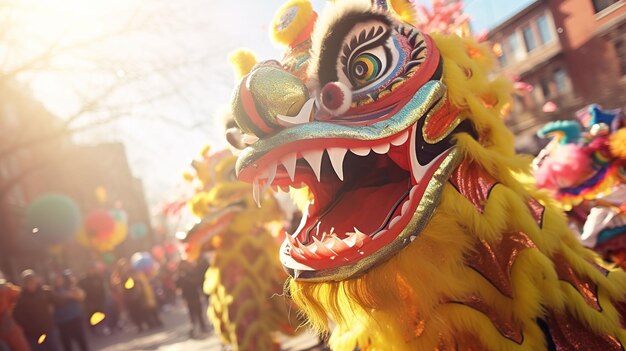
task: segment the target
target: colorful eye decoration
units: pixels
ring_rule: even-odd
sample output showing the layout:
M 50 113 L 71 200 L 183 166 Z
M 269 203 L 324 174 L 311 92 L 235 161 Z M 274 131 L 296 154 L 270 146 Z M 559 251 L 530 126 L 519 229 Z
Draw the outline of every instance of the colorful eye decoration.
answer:
M 350 70 L 351 76 L 351 80 L 355 83 L 357 83 L 353 85 L 361 86 L 377 78 L 381 74 L 383 64 L 380 59 L 373 54 L 369 53 L 363 53 L 358 56 L 353 62 Z
M 382 23 L 374 21 L 375 22 L 367 22 L 356 26 L 350 33 L 341 48 L 337 64 L 338 79 L 355 93 L 359 93 L 368 90 L 384 79 L 391 70 L 393 63 L 397 61 L 398 54 L 397 49 L 393 43 L 392 31 L 389 27 Z

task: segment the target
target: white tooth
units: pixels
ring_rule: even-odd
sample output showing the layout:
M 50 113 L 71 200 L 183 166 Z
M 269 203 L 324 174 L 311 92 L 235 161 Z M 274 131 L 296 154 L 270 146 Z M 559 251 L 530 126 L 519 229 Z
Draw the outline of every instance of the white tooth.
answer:
M 296 163 L 296 153 L 292 153 L 287 155 L 280 160 L 281 162 L 284 166 L 292 182 L 293 180 L 294 182 Z
M 260 208 L 260 195 L 259 182 L 258 178 L 255 178 L 253 181 L 253 198 L 258 207 Z
M 398 146 L 403 144 L 407 141 L 409 133 L 407 132 L 409 131 L 405 131 L 391 141 L 391 144 L 395 146 Z
M 410 206 L 410 201 L 406 200 L 402 206 L 401 211 L 401 215 L 405 215 L 406 212 Z
M 389 227 L 390 229 L 392 228 L 400 221 L 401 217 L 402 216 L 398 216 L 394 218 L 390 221 Z
M 276 172 L 277 164 L 278 163 L 274 162 L 269 164 L 268 168 L 266 169 L 267 177 L 266 181 L 261 192 L 262 193 L 264 193 L 271 185 L 275 178 Z
M 355 246 L 359 247 L 363 246 L 363 242 L 367 237 L 365 234 L 360 231 L 355 227 L 354 232 L 349 235 L 349 237 L 343 240 L 349 247 L 353 247 Z
M 259 140 L 259 138 L 253 135 L 249 134 L 243 134 L 243 136 L 242 141 L 247 145 L 251 145 L 255 143 Z
M 302 107 L 296 116 L 291 117 L 282 115 L 277 115 L 278 123 L 283 126 L 289 127 L 290 126 L 307 123 L 310 121 L 311 113 L 315 103 L 315 99 L 311 98 Z
M 415 194 L 418 188 L 418 186 L 413 186 L 411 190 L 410 191 L 409 195 L 409 199 L 413 198 L 413 197 Z
M 275 185 L 272 185 L 270 186 L 272 190 L 276 193 L 281 193 L 282 191 L 279 187 Z
M 340 180 L 344 181 L 343 168 L 343 162 L 346 152 L 347 154 L 347 149 L 334 147 L 332 147 L 327 149 L 327 152 L 334 170 Z
M 379 232 L 374 235 L 372 239 L 375 240 L 381 237 L 387 233 L 387 230 L 383 230 Z
M 386 143 L 372 147 L 372 150 L 378 154 L 385 154 L 389 151 L 390 147 L 390 144 Z
M 349 248 L 345 242 L 337 237 L 338 236 L 333 235 L 330 239 L 330 244 L 329 248 L 337 252 L 337 251 L 341 251 Z
M 416 236 L 411 236 L 410 239 L 411 243 L 412 242 L 416 239 Z
M 327 247 L 318 239 L 314 236 L 313 239 L 314 243 L 312 245 L 316 248 L 315 253 L 329 257 L 327 256 L 337 255 L 337 253 Z
M 359 147 L 357 148 L 351 148 L 350 151 L 359 156 L 365 156 L 369 154 L 370 152 L 370 148 L 368 147 Z
M 303 158 L 309 163 L 312 169 L 315 174 L 318 181 L 320 181 L 321 173 L 321 165 L 323 150 L 309 150 L 302 153 Z

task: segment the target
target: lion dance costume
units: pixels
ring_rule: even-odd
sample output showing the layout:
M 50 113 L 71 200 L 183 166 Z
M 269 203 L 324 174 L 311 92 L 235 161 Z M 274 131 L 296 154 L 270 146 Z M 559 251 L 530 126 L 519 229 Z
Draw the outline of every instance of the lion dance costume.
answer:
M 606 259 L 613 260 L 622 267 L 626 267 L 626 209 L 626 127 L 619 110 L 603 111 L 596 105 L 590 105 L 586 112 L 578 114 L 580 121 L 571 120 L 549 122 L 537 133 L 543 137 L 552 137 L 551 141 L 540 153 L 534 163 L 537 186 L 551 191 L 567 212 L 571 222 L 581 234 L 581 239 L 584 245 L 594 249 Z
M 238 154 L 237 177 L 253 184 L 255 194 L 269 185 L 309 188 L 310 199 L 299 228 L 284 241 L 279 251 L 281 262 L 290 275 L 288 291 L 316 329 L 325 330 L 331 320 L 335 326 L 329 342 L 333 350 L 621 350 L 626 338 L 622 323 L 626 293 L 626 272 L 600 267 L 593 252 L 583 248 L 569 232 L 565 218 L 548 197 L 516 179 L 529 171 L 529 162 L 514 153 L 512 135 L 503 124 L 501 113 L 510 103 L 511 84 L 506 79 L 487 75 L 492 63 L 488 48 L 455 36 L 428 35 L 413 28 L 411 4 L 396 0 L 367 2 L 335 1 L 317 19 L 308 2 L 296 0 L 284 5 L 272 25 L 274 36 L 289 45 L 284 59 L 259 62 L 241 79 L 232 101 L 232 110 L 246 147 Z
M 293 329 L 289 322 L 288 304 L 281 296 L 286 275 L 283 271 L 275 253 L 279 246 L 277 238 L 272 235 L 266 224 L 280 220 L 281 213 L 271 194 L 263 194 L 266 207 L 258 208 L 250 195 L 251 185 L 236 180 L 234 167 L 236 159 L 228 150 L 209 155 L 208 148 L 202 152 L 202 158 L 191 163 L 196 173 L 194 181 L 200 189 L 190 202 L 193 213 L 201 219 L 189 232 L 185 240 L 188 245 L 189 258 L 195 260 L 203 250 L 214 250 L 213 260 L 206 274 L 204 289 L 210 296 L 208 315 L 216 331 L 225 343 L 232 345 L 234 350 L 246 351 L 250 350 L 261 351 L 278 349 L 275 337 L 276 332 L 291 334 Z

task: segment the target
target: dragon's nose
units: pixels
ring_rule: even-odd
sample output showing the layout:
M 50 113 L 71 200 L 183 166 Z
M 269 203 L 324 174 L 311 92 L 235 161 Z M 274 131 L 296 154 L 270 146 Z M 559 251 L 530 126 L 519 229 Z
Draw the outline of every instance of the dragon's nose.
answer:
M 305 84 L 295 76 L 280 67 L 267 65 L 256 68 L 242 79 L 240 85 L 235 90 L 232 106 L 235 121 L 244 132 L 262 137 L 272 133 L 282 128 L 279 123 L 278 116 L 296 116 L 303 106 L 309 99 L 309 93 Z

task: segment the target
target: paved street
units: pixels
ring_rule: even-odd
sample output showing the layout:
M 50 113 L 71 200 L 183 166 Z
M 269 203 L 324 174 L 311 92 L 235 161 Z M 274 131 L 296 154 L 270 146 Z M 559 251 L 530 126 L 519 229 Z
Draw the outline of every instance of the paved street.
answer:
M 218 337 L 211 333 L 203 337 L 191 339 L 189 335 L 190 324 L 187 318 L 186 311 L 182 306 L 177 306 L 167 312 L 162 313 L 162 317 L 165 324 L 164 328 L 149 332 L 137 333 L 132 327 L 128 327 L 125 331 L 108 336 L 92 337 L 91 342 L 92 350 L 99 351 L 131 351 L 148 350 L 171 351 L 220 351 L 229 349 L 222 346 Z M 318 342 L 316 337 L 309 333 L 305 333 L 298 337 L 284 340 L 281 349 L 285 351 L 297 351 L 301 350 L 316 351 L 324 349 L 315 346 Z

